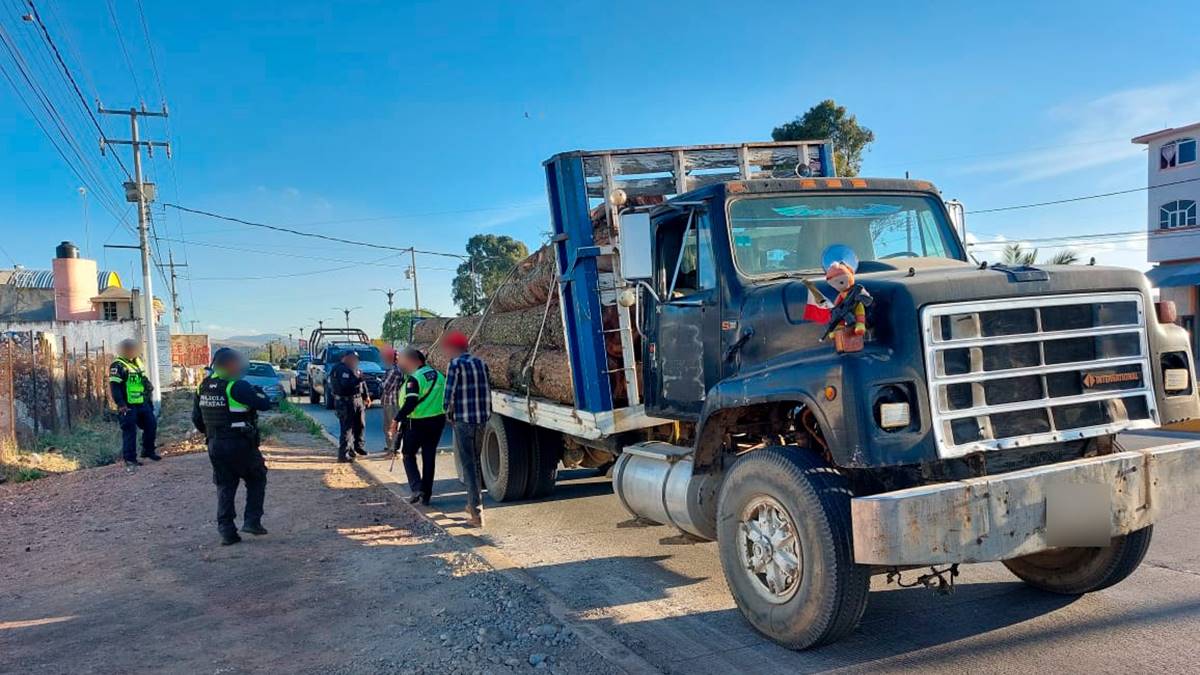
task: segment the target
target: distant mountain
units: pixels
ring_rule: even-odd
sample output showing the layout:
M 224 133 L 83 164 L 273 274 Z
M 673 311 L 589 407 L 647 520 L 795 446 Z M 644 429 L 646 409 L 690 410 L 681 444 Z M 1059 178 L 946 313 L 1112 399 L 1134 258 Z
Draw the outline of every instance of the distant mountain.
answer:
M 287 336 L 279 334 L 262 334 L 258 335 L 249 335 L 233 336 L 226 338 L 213 339 L 212 342 L 215 347 L 250 348 L 255 348 L 262 347 L 271 342 L 287 341 Z

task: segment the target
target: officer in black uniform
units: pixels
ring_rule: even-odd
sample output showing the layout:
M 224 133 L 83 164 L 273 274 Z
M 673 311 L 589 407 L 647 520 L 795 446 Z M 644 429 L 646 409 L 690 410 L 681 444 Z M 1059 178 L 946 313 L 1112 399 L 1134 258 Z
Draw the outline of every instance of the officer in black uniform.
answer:
M 369 404 L 369 394 L 364 377 L 359 369 L 359 355 L 352 349 L 342 355 L 340 362 L 331 369 L 329 376 L 329 385 L 332 389 L 335 409 L 340 425 L 339 443 L 337 462 L 351 462 L 355 455 L 366 455 L 364 436 L 366 408 Z
M 261 523 L 266 486 L 267 468 L 259 447 L 259 432 L 257 426 L 257 412 L 271 409 L 271 403 L 264 394 L 242 378 L 246 363 L 241 354 L 229 348 L 220 348 L 214 356 L 211 374 L 201 382 L 193 407 L 192 420 L 196 428 L 206 435 L 208 452 L 213 469 L 213 479 L 218 491 L 217 525 L 223 545 L 237 544 L 241 540 L 234 522 L 236 515 L 235 498 L 240 479 L 246 484 L 246 502 L 242 531 L 262 536 L 268 533 Z
M 137 430 L 142 428 L 142 444 L 141 457 L 158 462 L 161 458 L 155 451 L 157 420 L 151 399 L 153 388 L 140 356 L 140 344 L 135 340 L 127 339 L 119 342 L 117 358 L 111 363 L 109 371 L 110 393 L 118 411 L 119 424 L 122 434 L 122 454 L 127 469 L 131 471 L 140 464 L 137 452 Z

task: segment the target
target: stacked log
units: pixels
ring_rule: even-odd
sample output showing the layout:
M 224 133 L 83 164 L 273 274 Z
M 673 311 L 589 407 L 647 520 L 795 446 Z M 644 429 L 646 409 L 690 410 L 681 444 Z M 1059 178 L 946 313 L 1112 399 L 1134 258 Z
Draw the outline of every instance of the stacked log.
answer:
M 567 404 L 574 404 L 572 380 L 557 289 L 557 265 L 553 248 L 546 244 L 518 264 L 505 283 L 493 291 L 487 315 L 425 320 L 414 328 L 414 345 L 426 352 L 431 365 L 444 372 L 449 361 L 438 346 L 442 336 L 449 331 L 459 331 L 472 338 L 470 351 L 488 364 L 492 388 L 499 390 L 523 393 Z M 616 307 L 603 307 L 602 321 L 609 374 L 614 400 L 619 404 L 625 398 L 626 373 L 620 369 L 622 348 Z M 591 212 L 594 240 L 600 246 L 612 241 L 606 208 L 598 207 Z M 613 270 L 611 256 L 602 256 L 596 261 L 601 272 Z M 640 364 L 635 376 L 641 378 Z

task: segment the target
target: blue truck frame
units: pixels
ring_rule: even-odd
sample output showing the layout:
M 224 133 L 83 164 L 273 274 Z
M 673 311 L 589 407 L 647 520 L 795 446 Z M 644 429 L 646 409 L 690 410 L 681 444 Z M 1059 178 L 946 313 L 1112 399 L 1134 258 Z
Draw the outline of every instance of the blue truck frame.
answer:
M 794 176 L 836 177 L 832 143 L 826 141 L 783 142 L 640 148 L 597 151 L 573 151 L 556 154 L 544 162 L 560 287 L 560 298 L 577 410 L 600 414 L 614 409 L 604 337 L 598 257 L 610 252 L 595 242 L 591 218 L 592 199 L 602 200 L 614 221 L 619 217 L 613 198 L 616 191 L 664 196 L 683 193 L 700 185 L 729 180 L 779 176 L 780 167 Z M 601 168 L 599 172 L 588 173 L 588 163 Z

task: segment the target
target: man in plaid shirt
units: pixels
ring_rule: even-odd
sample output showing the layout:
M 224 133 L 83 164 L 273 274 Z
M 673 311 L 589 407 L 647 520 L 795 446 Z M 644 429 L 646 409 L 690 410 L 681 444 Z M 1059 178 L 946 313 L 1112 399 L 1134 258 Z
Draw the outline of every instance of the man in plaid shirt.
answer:
M 468 525 L 475 527 L 482 527 L 481 500 L 478 473 L 479 443 L 485 425 L 490 414 L 490 393 L 487 364 L 468 353 L 469 341 L 466 335 L 456 330 L 446 334 L 442 341 L 443 352 L 451 358 L 447 371 L 447 379 L 444 399 L 447 418 L 451 421 L 454 433 L 454 443 L 467 493 L 467 507 Z
M 384 452 L 391 452 L 395 450 L 396 434 L 391 431 L 391 423 L 399 407 L 398 401 L 400 389 L 405 377 L 398 364 L 397 351 L 391 347 L 386 347 L 383 351 L 384 361 L 387 368 L 387 373 L 382 384 L 383 425 L 385 436 L 385 445 Z

